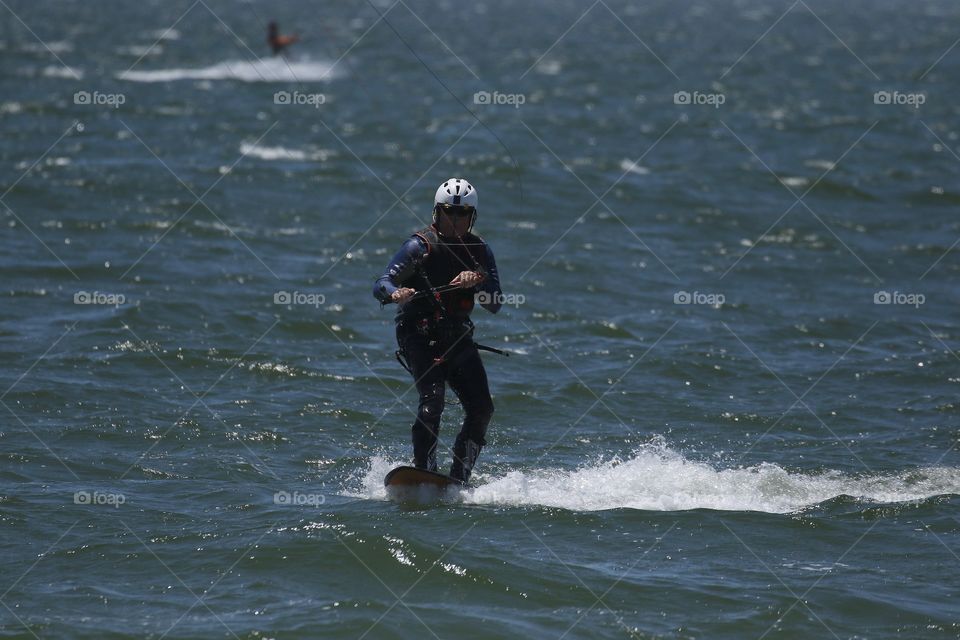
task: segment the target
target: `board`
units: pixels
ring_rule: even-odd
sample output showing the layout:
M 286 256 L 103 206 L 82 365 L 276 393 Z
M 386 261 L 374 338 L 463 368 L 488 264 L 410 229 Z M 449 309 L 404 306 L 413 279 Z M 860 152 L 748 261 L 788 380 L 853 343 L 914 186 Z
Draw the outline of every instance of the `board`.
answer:
M 400 466 L 390 471 L 384 478 L 384 485 L 388 488 L 402 489 L 406 488 L 413 489 L 420 487 L 434 487 L 438 489 L 445 489 L 449 487 L 459 488 L 463 486 L 461 482 L 447 475 L 409 466 Z

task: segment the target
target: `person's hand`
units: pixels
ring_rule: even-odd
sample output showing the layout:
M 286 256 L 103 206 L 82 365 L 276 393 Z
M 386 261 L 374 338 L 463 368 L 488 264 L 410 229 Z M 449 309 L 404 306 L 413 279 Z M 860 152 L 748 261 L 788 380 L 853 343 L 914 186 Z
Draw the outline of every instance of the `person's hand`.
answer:
M 403 287 L 398 289 L 391 294 L 391 300 L 399 305 L 406 303 L 416 292 L 413 288 Z
M 483 281 L 483 276 L 477 272 L 469 271 L 463 271 L 454 278 L 449 284 L 458 286 L 462 288 L 469 288 L 477 285 Z

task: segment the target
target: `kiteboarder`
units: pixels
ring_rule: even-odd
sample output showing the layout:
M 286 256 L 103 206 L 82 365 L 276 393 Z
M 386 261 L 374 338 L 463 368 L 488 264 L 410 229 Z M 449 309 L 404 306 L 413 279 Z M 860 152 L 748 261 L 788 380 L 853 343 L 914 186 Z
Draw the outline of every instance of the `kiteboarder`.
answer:
M 473 338 L 474 328 L 470 315 L 476 303 L 494 314 L 501 308 L 502 295 L 493 250 L 471 230 L 477 218 L 477 191 L 467 180 L 453 177 L 439 186 L 434 197 L 433 224 L 415 233 L 404 243 L 374 287 L 374 295 L 383 304 L 398 303 L 396 318 L 397 357 L 412 374 L 419 396 L 419 407 L 412 431 L 415 468 L 437 471 L 437 443 L 446 385 L 450 385 L 462 404 L 465 414 L 461 429 L 454 443 L 450 476 L 464 484 L 468 481 L 482 447 L 494 408 L 483 363 Z

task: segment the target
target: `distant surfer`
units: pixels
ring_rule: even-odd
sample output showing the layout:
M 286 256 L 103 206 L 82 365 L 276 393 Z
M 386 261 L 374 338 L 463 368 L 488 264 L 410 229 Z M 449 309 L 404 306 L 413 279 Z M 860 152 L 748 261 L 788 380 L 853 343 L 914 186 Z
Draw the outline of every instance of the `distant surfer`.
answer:
M 286 35 L 280 35 L 277 23 L 273 21 L 268 24 L 268 34 L 267 41 L 271 48 L 274 55 L 285 53 L 286 48 L 300 39 L 298 34 Z
M 419 407 L 412 431 L 415 467 L 436 472 L 438 435 L 447 382 L 460 399 L 465 413 L 462 427 L 454 443 L 450 476 L 464 483 L 468 481 L 485 440 L 486 431 L 494 410 L 484 366 L 473 338 L 474 327 L 470 315 L 476 302 L 492 313 L 499 312 L 502 297 L 498 273 L 492 249 L 471 230 L 476 220 L 478 199 L 476 189 L 464 179 L 450 178 L 436 190 L 433 214 L 433 224 L 415 233 L 404 243 L 374 287 L 374 296 L 383 303 L 397 303 L 399 307 L 395 318 L 399 357 L 404 359 L 419 392 Z

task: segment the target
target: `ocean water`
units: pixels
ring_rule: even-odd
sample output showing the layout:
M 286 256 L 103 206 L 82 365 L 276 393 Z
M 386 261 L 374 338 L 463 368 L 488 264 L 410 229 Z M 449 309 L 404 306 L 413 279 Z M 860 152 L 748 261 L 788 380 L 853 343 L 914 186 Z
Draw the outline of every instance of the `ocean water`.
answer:
M 958 277 L 960 270 L 957 5 L 949 2 L 695 1 L 672 2 L 299 2 L 6 0 L 0 4 L 0 354 L 0 638 L 960 638 L 960 459 Z M 476 312 L 477 341 L 512 352 L 509 358 L 484 353 L 496 411 L 472 487 L 458 493 L 397 502 L 386 495 L 381 480 L 391 467 L 408 462 L 416 394 L 394 355 L 392 311 L 370 297 L 371 285 L 405 237 L 429 220 L 435 186 L 452 175 L 467 177 L 480 192 L 478 230 L 495 250 L 508 303 L 498 315 Z M 263 31 L 273 19 L 304 38 L 284 58 L 268 56 Z M 441 438 L 448 447 L 463 414 L 450 392 Z

